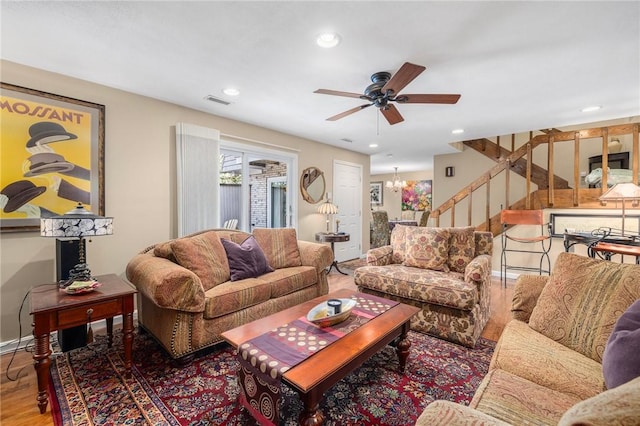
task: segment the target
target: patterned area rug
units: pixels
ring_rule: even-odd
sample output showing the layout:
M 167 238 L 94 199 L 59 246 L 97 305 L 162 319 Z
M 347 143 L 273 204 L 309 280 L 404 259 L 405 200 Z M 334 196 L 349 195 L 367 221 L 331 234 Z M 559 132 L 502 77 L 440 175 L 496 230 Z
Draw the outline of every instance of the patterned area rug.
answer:
M 180 366 L 170 360 L 152 338 L 145 334 L 135 336 L 132 379 L 125 378 L 121 343 L 116 337 L 113 348 L 107 348 L 106 336 L 96 336 L 96 342 L 87 347 L 74 350 L 56 357 L 52 363 L 52 412 L 55 425 L 112 425 L 116 424 L 189 425 L 256 425 L 254 421 L 238 402 L 239 387 L 236 382 L 237 361 L 232 347 L 222 344 L 200 355 L 188 366 Z M 411 331 L 411 351 L 404 376 L 397 371 L 397 357 L 393 348 L 387 347 L 330 389 L 320 405 L 328 425 L 412 425 L 426 406 L 435 399 L 445 399 L 468 405 L 487 369 L 496 342 L 480 339 L 474 350 Z M 283 390 L 282 425 L 297 425 L 303 404 L 295 392 L 285 386 Z

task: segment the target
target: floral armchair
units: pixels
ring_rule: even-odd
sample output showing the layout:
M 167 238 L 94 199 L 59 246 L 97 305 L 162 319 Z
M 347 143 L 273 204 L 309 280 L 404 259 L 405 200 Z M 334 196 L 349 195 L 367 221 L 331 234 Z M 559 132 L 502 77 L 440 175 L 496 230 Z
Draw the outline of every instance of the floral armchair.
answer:
M 491 258 L 493 243 L 491 232 L 476 232 L 473 227 L 439 228 L 396 225 L 391 235 L 391 244 L 369 250 L 367 254 L 367 265 L 354 271 L 354 280 L 360 291 L 395 300 L 422 308 L 411 321 L 411 329 L 470 347 L 474 346 L 489 318 L 490 309 Z

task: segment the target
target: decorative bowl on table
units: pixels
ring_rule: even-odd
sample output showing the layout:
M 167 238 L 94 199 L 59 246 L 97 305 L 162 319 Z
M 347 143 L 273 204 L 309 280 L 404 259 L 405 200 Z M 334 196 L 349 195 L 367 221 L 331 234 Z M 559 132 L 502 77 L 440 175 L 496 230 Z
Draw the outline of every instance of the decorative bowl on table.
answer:
M 327 301 L 322 302 L 311 309 L 307 315 L 307 320 L 312 323 L 317 325 L 322 328 L 331 326 L 339 323 L 345 320 L 350 316 L 352 309 L 356 306 L 357 302 L 352 299 L 345 298 L 341 299 L 336 299 L 341 301 L 341 310 L 338 314 L 332 315 Z
M 94 280 L 88 280 L 86 281 L 75 281 L 70 284 L 62 289 L 65 292 L 72 295 L 77 294 L 81 294 L 91 292 L 102 285 L 99 282 Z

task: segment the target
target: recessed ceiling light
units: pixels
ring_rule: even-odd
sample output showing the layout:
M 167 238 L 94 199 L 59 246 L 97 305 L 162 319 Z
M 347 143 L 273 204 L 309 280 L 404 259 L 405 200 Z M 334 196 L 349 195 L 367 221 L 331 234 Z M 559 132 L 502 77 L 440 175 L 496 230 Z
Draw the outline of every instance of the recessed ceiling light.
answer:
M 316 42 L 320 47 L 327 48 L 331 48 L 337 46 L 340 42 L 340 38 L 338 34 L 334 33 L 324 33 L 317 36 Z
M 460 134 L 464 133 L 464 129 L 455 129 L 450 132 L 453 134 Z
M 591 106 L 581 109 L 581 112 L 591 112 L 596 111 L 602 108 L 600 107 L 602 106 L 596 105 L 595 106 Z
M 378 144 L 373 143 L 368 146 L 371 148 L 377 148 L 378 146 Z
M 223 89 L 223 93 L 229 96 L 237 96 L 240 94 L 239 90 L 235 88 L 230 87 L 228 88 Z

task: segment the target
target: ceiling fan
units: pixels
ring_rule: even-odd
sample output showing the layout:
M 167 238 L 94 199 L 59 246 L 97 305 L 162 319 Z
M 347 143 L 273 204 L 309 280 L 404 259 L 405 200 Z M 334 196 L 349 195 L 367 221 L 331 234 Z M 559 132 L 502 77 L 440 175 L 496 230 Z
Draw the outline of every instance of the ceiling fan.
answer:
M 391 126 L 405 120 L 392 102 L 403 103 L 421 103 L 454 104 L 458 102 L 461 94 L 406 94 L 400 95 L 399 92 L 424 71 L 426 67 L 405 62 L 392 78 L 390 73 L 385 71 L 374 73 L 371 77 L 372 83 L 365 90 L 363 94 L 323 89 L 319 89 L 313 92 L 315 93 L 364 99 L 369 102 L 326 119 L 328 121 L 335 121 L 371 106 L 376 105 Z

